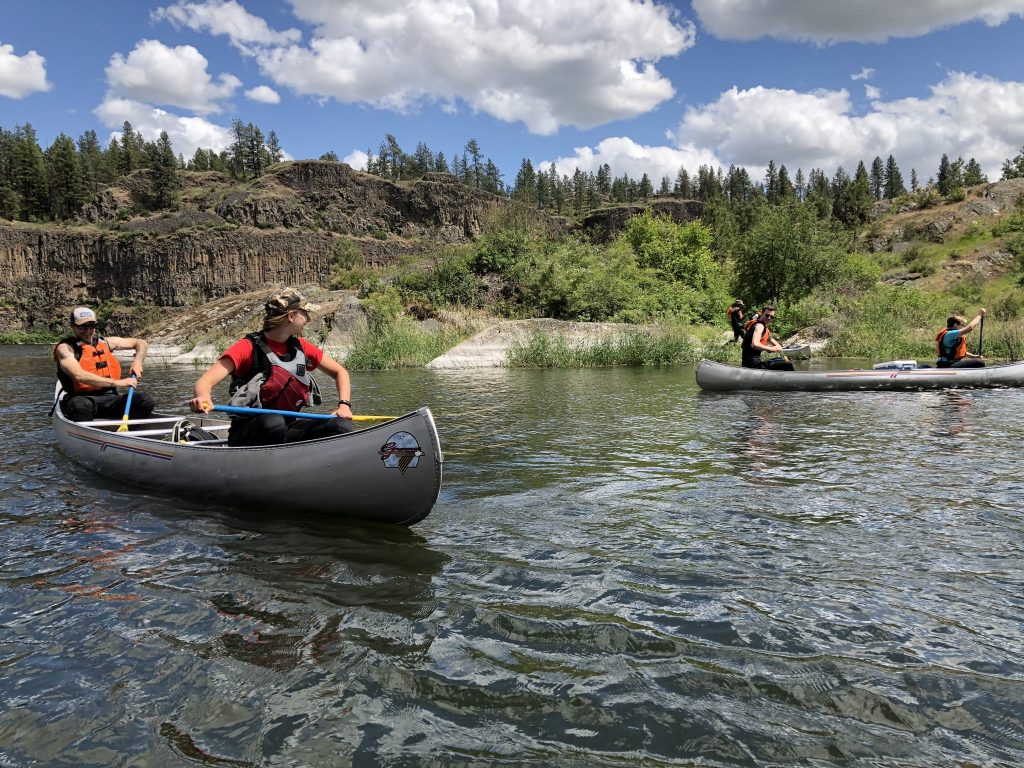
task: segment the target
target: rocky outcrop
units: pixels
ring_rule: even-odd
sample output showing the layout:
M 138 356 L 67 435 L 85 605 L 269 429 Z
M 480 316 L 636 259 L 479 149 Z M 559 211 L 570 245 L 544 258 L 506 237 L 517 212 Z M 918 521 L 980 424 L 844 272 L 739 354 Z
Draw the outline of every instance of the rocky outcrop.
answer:
M 356 253 L 366 268 L 393 265 L 406 256 L 429 252 L 440 243 L 463 243 L 479 235 L 488 220 L 512 204 L 505 199 L 464 186 L 447 174 L 432 174 L 420 182 L 395 184 L 335 162 L 304 161 L 278 164 L 257 181 L 237 184 L 218 172 L 180 173 L 176 209 L 142 214 L 152 195 L 150 174 L 141 170 L 102 191 L 71 226 L 0 223 L 0 272 L 3 276 L 0 317 L 8 330 L 45 328 L 57 323 L 69 307 L 76 304 L 107 305 L 105 316 L 120 306 L 183 307 L 234 294 L 286 284 L 328 285 L 334 253 Z M 557 230 L 562 222 L 533 213 Z
M 677 223 L 686 223 L 698 218 L 704 214 L 705 206 L 703 202 L 692 200 L 658 199 L 648 204 L 626 205 L 600 209 L 589 214 L 581 220 L 580 228 L 594 242 L 605 243 L 610 241 L 624 229 L 630 218 L 649 209 L 656 215 L 667 215 Z

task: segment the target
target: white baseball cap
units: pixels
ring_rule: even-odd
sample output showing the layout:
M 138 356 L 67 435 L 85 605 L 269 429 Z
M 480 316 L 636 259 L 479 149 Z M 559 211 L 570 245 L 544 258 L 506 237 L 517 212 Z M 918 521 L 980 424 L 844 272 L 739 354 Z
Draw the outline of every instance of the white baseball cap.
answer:
M 97 322 L 97 318 L 93 310 L 87 307 L 77 307 L 70 313 L 69 320 L 72 325 L 80 325 L 89 322 Z

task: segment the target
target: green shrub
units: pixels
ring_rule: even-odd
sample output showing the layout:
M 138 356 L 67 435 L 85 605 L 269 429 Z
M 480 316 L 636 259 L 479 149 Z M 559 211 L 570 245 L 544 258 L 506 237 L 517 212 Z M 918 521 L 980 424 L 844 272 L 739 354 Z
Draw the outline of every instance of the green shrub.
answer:
M 55 344 L 61 337 L 61 333 L 49 330 L 36 329 L 29 331 L 12 331 L 0 333 L 0 345 L 27 344 Z
M 472 251 L 465 248 L 447 248 L 433 252 L 430 256 L 429 268 L 404 270 L 396 283 L 405 298 L 412 300 L 418 299 L 436 306 L 448 306 L 476 308 L 482 305 L 481 295 L 484 285 L 470 266 L 475 257 Z
M 1001 297 L 992 304 L 991 311 L 992 318 L 999 321 L 1008 321 L 1017 319 L 1020 315 L 1021 307 L 1021 296 L 1018 292 L 1014 291 Z
M 473 270 L 479 274 L 491 273 L 506 274 L 514 270 L 521 262 L 530 256 L 530 235 L 526 230 L 512 226 L 503 226 L 495 231 L 484 235 L 478 242 L 477 251 L 472 263 Z
M 434 331 L 422 331 L 412 319 L 402 314 L 402 301 L 398 291 L 393 288 L 387 288 L 375 292 L 362 303 L 367 317 L 367 329 L 355 337 L 353 347 L 345 358 L 345 366 L 353 370 L 377 370 L 410 367 L 421 367 L 457 344 L 462 339 L 457 331 L 449 329 Z
M 537 331 L 523 344 L 515 344 L 509 352 L 507 362 L 510 367 L 547 368 L 582 368 L 620 366 L 656 366 L 695 362 L 703 356 L 701 350 L 682 327 L 668 327 L 655 332 L 626 333 L 616 339 L 604 340 L 591 345 L 570 344 L 560 337 Z
M 966 190 L 962 187 L 956 187 L 947 194 L 947 200 L 954 202 L 962 202 L 966 200 L 967 194 Z

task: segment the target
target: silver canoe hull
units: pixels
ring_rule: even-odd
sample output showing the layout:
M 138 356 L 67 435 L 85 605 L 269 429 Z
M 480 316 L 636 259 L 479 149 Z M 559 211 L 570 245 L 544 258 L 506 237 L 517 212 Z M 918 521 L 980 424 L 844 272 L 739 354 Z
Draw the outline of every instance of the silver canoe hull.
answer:
M 52 418 L 58 446 L 75 461 L 103 475 L 129 483 L 173 494 L 221 501 L 247 509 L 280 510 L 280 514 L 313 513 L 392 524 L 411 525 L 427 517 L 435 503 L 441 486 L 443 455 L 431 411 L 425 407 L 405 416 L 345 435 L 277 446 L 232 448 L 222 445 L 176 443 L 152 436 L 134 436 L 131 431 L 118 433 L 117 426 L 92 426 L 67 420 L 57 407 Z M 201 427 L 225 425 L 225 420 L 193 415 L 190 420 Z
M 1024 362 L 978 368 L 946 369 L 931 368 L 908 370 L 778 371 L 743 368 L 702 360 L 696 370 L 697 384 L 706 391 L 737 391 L 744 390 L 783 391 L 854 391 L 877 390 L 915 390 L 957 388 L 991 388 L 1024 386 Z

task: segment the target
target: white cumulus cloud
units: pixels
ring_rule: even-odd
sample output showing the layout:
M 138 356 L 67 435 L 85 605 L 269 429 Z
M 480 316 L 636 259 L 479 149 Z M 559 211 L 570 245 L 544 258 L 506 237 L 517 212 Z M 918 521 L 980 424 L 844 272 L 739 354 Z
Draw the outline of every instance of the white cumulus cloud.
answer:
M 670 6 L 650 0 L 562 0 L 550 3 L 524 0 L 380 0 L 371 4 L 355 0 L 291 0 L 296 17 L 314 28 L 310 44 L 256 44 L 221 26 L 209 30 L 232 36 L 232 41 L 253 54 L 266 77 L 301 94 L 407 112 L 427 102 L 452 110 L 463 104 L 504 121 L 524 123 L 531 132 L 549 135 L 565 124 L 586 128 L 643 114 L 675 95 L 673 86 L 658 69 L 659 60 L 683 52 L 695 44 L 695 27 Z M 189 3 L 188 8 L 223 8 L 224 3 Z
M 1024 0 L 873 0 L 844 0 L 837 2 L 822 0 L 693 0 L 692 5 L 702 24 L 711 34 L 723 39 L 751 40 L 765 36 L 788 40 L 804 40 L 822 44 L 843 41 L 879 42 L 896 37 L 910 37 L 971 21 L 981 21 L 992 26 L 1002 24 L 1013 16 L 1024 16 Z
M 638 181 L 646 172 L 656 188 L 664 175 L 674 181 L 679 168 L 684 166 L 691 175 L 703 164 L 717 169 L 722 163 L 712 149 L 697 147 L 691 144 L 675 147 L 642 145 L 627 137 L 612 137 L 603 140 L 595 148 L 585 147 L 575 148 L 575 155 L 540 162 L 535 170 L 548 170 L 553 162 L 559 174 L 572 175 L 577 167 L 584 172 L 596 172 L 603 164 L 608 164 L 616 177 L 626 174 Z
M 21 56 L 15 55 L 13 46 L 9 44 L 0 44 L 0 96 L 16 99 L 21 99 L 33 93 L 48 91 L 53 86 L 46 80 L 45 58 L 33 50 Z
M 228 148 L 233 141 L 228 128 L 212 123 L 201 117 L 182 117 L 137 101 L 109 96 L 93 111 L 105 125 L 114 130 L 111 136 L 120 136 L 120 129 L 125 121 L 130 122 L 134 130 L 150 141 L 156 141 L 161 131 L 166 131 L 176 152 L 189 159 L 197 148 L 213 149 L 219 152 Z
M 943 153 L 977 159 L 986 173 L 996 179 L 1003 160 L 1016 153 L 1024 142 L 1024 83 L 954 72 L 930 89 L 928 98 L 907 98 L 890 101 L 873 100 L 866 114 L 855 114 L 847 90 L 806 92 L 758 87 L 742 91 L 732 87 L 713 103 L 688 109 L 674 135 L 678 144 L 713 149 L 725 162 L 755 168 L 763 167 L 770 158 L 790 169 L 819 167 L 829 172 L 841 165 L 851 172 L 860 159 L 869 164 L 874 157 L 892 153 L 908 177 L 911 166 L 917 169 L 922 179 L 931 175 Z
M 644 146 L 627 137 L 606 138 L 594 147 L 576 147 L 574 155 L 541 161 L 536 167 L 546 170 L 553 161 L 560 174 L 572 174 L 576 167 L 588 173 L 607 163 L 615 177 L 627 173 L 633 179 L 647 173 L 655 187 L 666 174 L 673 181 L 681 165 L 692 175 L 701 165 L 724 168 L 732 164 L 745 167 L 755 179 L 762 177 L 769 159 L 786 166 L 792 179 L 799 167 L 806 173 L 818 167 L 831 176 L 840 165 L 852 174 L 860 160 L 869 165 L 875 156 L 894 156 L 909 184 L 910 169 L 915 167 L 922 182 L 936 173 L 942 154 L 966 159 L 974 157 L 991 180 L 998 180 L 1003 159 L 1016 155 L 1024 144 L 1024 83 L 955 72 L 931 88 L 926 98 L 873 99 L 866 113 L 856 111 L 847 90 L 804 92 L 760 87 L 725 91 L 713 102 L 687 109 L 677 129 L 669 133 L 670 146 Z M 878 95 L 877 89 L 867 86 L 869 97 Z
M 851 80 L 855 81 L 860 80 L 865 80 L 869 79 L 875 75 L 875 69 L 867 67 L 863 67 L 858 73 L 851 75 Z
M 106 70 L 107 80 L 114 95 L 143 102 L 167 105 L 188 109 L 201 114 L 222 111 L 217 101 L 230 97 L 242 82 L 232 74 L 221 74 L 216 83 L 207 71 L 208 61 L 197 49 L 190 45 L 170 47 L 157 40 L 142 40 L 126 57 L 119 53 L 113 55 Z
M 246 11 L 244 7 L 234 0 L 221 1 L 212 0 L 208 2 L 182 2 L 169 6 L 159 8 L 152 12 L 151 17 L 154 21 L 168 21 L 178 27 L 186 27 L 196 31 L 203 31 L 218 35 L 227 35 L 237 46 L 244 47 L 249 44 L 270 45 L 295 43 L 301 39 L 301 33 L 294 28 L 281 32 L 271 29 L 265 20 Z
M 365 171 L 369 157 L 365 151 L 358 150 L 354 150 L 343 158 L 342 161 L 357 170 Z
M 269 104 L 278 104 L 281 100 L 280 95 L 273 89 L 268 86 L 261 85 L 245 91 L 245 96 L 249 99 L 253 101 Z

